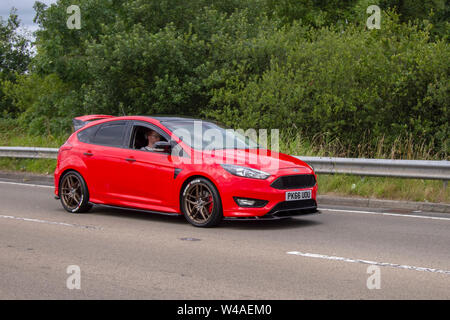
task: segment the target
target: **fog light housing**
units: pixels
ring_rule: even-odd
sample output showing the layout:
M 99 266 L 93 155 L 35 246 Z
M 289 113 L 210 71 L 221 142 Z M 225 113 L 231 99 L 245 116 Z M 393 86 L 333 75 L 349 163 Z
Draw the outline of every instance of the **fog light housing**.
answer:
M 269 201 L 256 199 L 249 198 L 233 197 L 238 206 L 243 207 L 252 207 L 257 208 L 264 207 L 268 202 Z

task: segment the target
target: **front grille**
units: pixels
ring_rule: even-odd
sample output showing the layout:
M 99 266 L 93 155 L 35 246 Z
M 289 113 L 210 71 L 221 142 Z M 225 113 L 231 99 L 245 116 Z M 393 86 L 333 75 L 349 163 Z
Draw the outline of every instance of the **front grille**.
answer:
M 313 187 L 316 183 L 316 181 L 314 175 L 308 174 L 299 174 L 301 175 L 296 175 L 282 176 L 275 180 L 271 185 L 273 188 L 280 189 L 295 189 L 308 188 Z
M 281 202 L 274 206 L 272 210 L 265 215 L 271 216 L 275 216 L 279 217 L 284 216 L 290 216 L 308 213 L 317 209 L 317 202 L 313 199 L 306 200 L 286 201 Z

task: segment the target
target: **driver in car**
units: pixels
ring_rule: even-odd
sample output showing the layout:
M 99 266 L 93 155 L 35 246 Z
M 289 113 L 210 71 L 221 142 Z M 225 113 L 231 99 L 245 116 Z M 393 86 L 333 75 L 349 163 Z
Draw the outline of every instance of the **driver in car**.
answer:
M 147 146 L 141 148 L 141 150 L 151 151 L 155 151 L 154 146 L 155 143 L 159 141 L 161 141 L 161 137 L 157 132 L 153 130 L 149 130 L 146 134 L 146 135 L 148 142 Z

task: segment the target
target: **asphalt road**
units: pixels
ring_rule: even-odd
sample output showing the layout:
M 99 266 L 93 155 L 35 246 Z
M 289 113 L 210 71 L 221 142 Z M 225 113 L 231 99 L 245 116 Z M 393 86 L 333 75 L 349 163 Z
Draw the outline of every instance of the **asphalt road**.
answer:
M 192 227 L 181 217 L 172 217 L 96 206 L 90 213 L 75 215 L 65 212 L 58 201 L 54 200 L 51 187 L 19 184 L 3 179 L 0 183 L 0 299 L 450 299 L 450 215 L 432 213 L 329 207 L 321 207 L 322 213 L 278 221 L 225 221 L 218 228 L 206 229 Z M 81 269 L 80 289 L 67 289 L 67 279 L 73 275 L 67 273 L 67 267 L 75 264 Z

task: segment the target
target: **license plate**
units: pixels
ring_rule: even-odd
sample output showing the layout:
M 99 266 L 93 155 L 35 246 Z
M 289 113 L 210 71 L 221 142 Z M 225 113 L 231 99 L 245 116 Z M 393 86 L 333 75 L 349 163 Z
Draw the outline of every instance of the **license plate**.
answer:
M 311 190 L 306 190 L 308 191 L 298 191 L 286 192 L 286 201 L 290 201 L 301 200 L 311 199 L 312 193 L 311 195 Z

